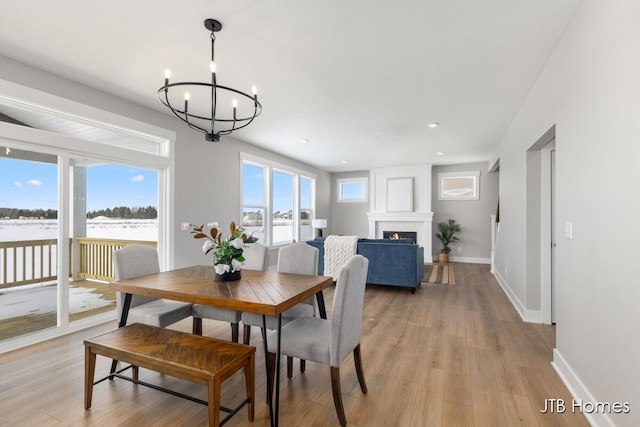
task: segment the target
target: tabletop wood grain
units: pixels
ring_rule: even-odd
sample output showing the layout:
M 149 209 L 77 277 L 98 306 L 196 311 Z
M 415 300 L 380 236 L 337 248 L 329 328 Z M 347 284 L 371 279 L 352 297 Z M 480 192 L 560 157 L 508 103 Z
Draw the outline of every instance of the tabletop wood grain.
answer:
M 194 266 L 110 283 L 110 289 L 121 292 L 192 303 L 202 304 L 231 309 L 269 315 L 277 315 L 332 285 L 333 281 L 330 277 L 242 269 L 242 276 L 240 280 L 227 282 L 214 281 L 215 273 L 212 266 Z

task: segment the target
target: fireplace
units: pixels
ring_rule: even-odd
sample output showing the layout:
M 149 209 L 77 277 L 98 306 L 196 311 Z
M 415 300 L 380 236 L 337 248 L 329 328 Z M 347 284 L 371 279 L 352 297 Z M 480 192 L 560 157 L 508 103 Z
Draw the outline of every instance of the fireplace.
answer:
M 425 263 L 432 263 L 432 226 L 433 212 L 369 212 L 367 215 L 369 222 L 369 233 L 368 237 L 371 239 L 378 239 L 383 238 L 383 231 L 406 232 L 415 232 L 418 236 L 414 239 L 418 245 L 424 247 Z
M 405 231 L 383 231 L 383 239 L 410 239 L 413 244 L 417 244 L 417 232 Z

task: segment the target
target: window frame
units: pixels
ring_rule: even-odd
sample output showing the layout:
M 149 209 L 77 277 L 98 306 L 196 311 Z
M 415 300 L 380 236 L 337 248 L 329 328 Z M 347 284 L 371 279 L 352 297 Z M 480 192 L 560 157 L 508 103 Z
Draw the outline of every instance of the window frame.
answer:
M 300 242 L 301 230 L 301 225 L 300 214 L 302 209 L 307 210 L 307 207 L 301 207 L 301 189 L 300 180 L 303 178 L 311 181 L 311 205 L 309 209 L 312 215 L 311 219 L 315 218 L 316 192 L 317 175 L 313 173 L 266 159 L 246 153 L 240 152 L 240 180 L 241 184 L 240 207 L 240 217 L 243 218 L 245 207 L 258 208 L 264 209 L 263 228 L 264 226 L 264 239 L 261 243 L 271 248 L 282 246 L 291 242 L 273 242 L 273 172 L 288 174 L 293 177 L 293 239 Z M 244 205 L 244 166 L 245 164 L 249 164 L 263 168 L 264 184 L 264 205 Z
M 342 203 L 362 203 L 368 201 L 368 177 L 355 177 L 353 178 L 340 178 L 336 180 L 337 186 L 336 192 L 337 194 L 337 202 Z M 364 188 L 364 197 L 360 198 L 345 198 L 343 195 L 342 188 L 343 184 L 357 184 L 359 183 L 363 184 Z

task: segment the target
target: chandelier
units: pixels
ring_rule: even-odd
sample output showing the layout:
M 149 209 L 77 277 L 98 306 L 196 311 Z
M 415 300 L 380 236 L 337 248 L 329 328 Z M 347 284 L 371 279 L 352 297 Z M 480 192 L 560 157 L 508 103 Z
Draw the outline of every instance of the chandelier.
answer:
M 159 100 L 193 130 L 204 134 L 207 141 L 218 142 L 221 136 L 230 134 L 234 131 L 247 126 L 262 112 L 262 106 L 258 100 L 256 86 L 251 87 L 253 95 L 217 83 L 214 49 L 216 38 L 214 34 L 222 29 L 222 24 L 214 19 L 205 19 L 204 24 L 205 28 L 211 32 L 211 60 L 210 64 L 211 82 L 182 82 L 170 83 L 171 71 L 166 69 L 164 85 L 158 91 Z M 226 108 L 226 113 L 221 114 L 217 107 L 223 107 L 223 103 L 230 106 Z M 183 97 L 174 96 L 180 89 L 185 89 Z M 197 105 L 190 109 L 190 100 Z

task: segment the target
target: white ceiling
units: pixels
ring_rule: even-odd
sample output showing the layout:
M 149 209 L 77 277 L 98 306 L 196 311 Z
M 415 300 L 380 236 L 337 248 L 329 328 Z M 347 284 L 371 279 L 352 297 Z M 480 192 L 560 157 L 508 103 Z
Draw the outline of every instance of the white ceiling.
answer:
M 166 68 L 172 68 L 173 80 L 208 81 L 211 43 L 203 19 L 215 18 L 223 22 L 223 32 L 217 33 L 216 52 L 218 83 L 250 92 L 251 84 L 257 85 L 264 112 L 248 127 L 233 134 L 238 138 L 331 171 L 359 170 L 393 165 L 462 163 L 490 160 L 497 144 L 553 50 L 580 0 L 188 0 L 99 0 L 16 1 L 0 0 L 0 54 L 170 114 L 156 97 Z M 426 124 L 440 122 L 440 126 L 431 130 Z

